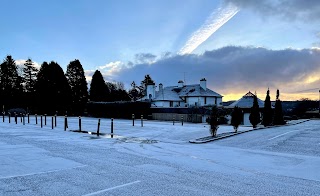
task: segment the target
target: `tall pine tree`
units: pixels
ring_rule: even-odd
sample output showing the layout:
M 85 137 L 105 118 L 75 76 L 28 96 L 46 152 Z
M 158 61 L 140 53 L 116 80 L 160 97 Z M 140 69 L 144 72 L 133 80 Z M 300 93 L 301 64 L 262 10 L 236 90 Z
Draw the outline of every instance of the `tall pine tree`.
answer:
M 17 107 L 21 106 L 22 100 L 21 101 L 22 89 L 22 78 L 18 75 L 17 66 L 14 59 L 13 60 L 12 56 L 8 55 L 0 66 L 0 93 L 1 105 L 3 105 L 7 108 L 10 108 Z
M 270 126 L 272 124 L 273 118 L 273 111 L 271 106 L 271 102 L 269 93 L 270 93 L 269 89 L 268 88 L 267 93 L 264 104 L 263 116 L 263 120 L 262 124 L 265 126 Z
M 71 89 L 72 107 L 72 112 L 75 114 L 80 115 L 84 110 L 86 104 L 88 100 L 88 93 L 87 84 L 83 68 L 79 60 L 75 60 L 70 62 L 68 66 L 67 65 L 66 77 L 68 81 L 69 85 Z
M 24 100 L 24 104 L 27 109 L 28 107 L 28 112 L 33 110 L 35 106 L 36 102 L 35 88 L 36 78 L 38 71 L 38 70 L 34 65 L 31 59 L 29 58 L 24 64 L 22 69 L 23 73 L 22 72 L 24 87 L 24 97 L 23 95 Z
M 38 101 L 38 112 L 43 113 L 53 114 L 57 110 L 60 114 L 64 114 L 69 108 L 71 100 L 71 90 L 62 68 L 55 62 L 51 61 L 49 64 L 45 62 L 42 65 L 39 71 L 37 76 L 36 89 Z
M 283 118 L 282 104 L 280 99 L 279 98 L 280 94 L 279 89 L 277 89 L 277 93 L 276 97 L 275 108 L 274 117 L 273 124 L 276 125 L 284 125 L 285 123 L 284 119 Z
M 90 85 L 90 89 L 89 93 L 90 101 L 99 102 L 107 101 L 108 99 L 108 93 L 109 91 L 107 87 L 103 77 L 100 71 L 96 70 L 92 77 L 92 80 Z
M 251 109 L 251 112 L 249 116 L 250 123 L 252 124 L 253 128 L 256 128 L 258 124 L 259 124 L 261 120 L 260 119 L 259 107 L 257 99 L 257 97 L 258 96 L 254 95 L 253 105 Z

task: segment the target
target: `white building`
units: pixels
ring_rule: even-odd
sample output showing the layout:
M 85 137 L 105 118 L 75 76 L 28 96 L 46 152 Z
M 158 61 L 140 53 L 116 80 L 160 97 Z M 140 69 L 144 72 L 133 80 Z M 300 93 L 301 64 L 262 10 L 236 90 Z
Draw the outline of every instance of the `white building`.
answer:
M 146 96 L 141 99 L 141 101 L 150 101 L 153 107 L 179 107 L 202 106 L 206 106 L 213 105 L 222 106 L 222 96 L 207 87 L 205 78 L 201 79 L 199 84 L 188 85 L 184 85 L 184 81 L 179 81 L 177 86 L 172 86 L 164 87 L 160 82 L 158 92 L 155 88 L 155 84 L 147 84 L 147 91 Z

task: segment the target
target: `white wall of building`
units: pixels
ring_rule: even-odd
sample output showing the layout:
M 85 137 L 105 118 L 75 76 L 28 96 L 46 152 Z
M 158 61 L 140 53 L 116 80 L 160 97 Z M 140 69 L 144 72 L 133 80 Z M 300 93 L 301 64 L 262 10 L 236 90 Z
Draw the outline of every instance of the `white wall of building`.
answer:
M 243 120 L 243 125 L 251 125 L 249 118 L 250 114 L 251 113 L 244 113 Z
M 187 104 L 191 105 L 189 106 L 197 105 L 195 104 L 196 102 L 198 106 L 214 105 L 217 104 L 217 106 L 220 106 L 222 102 L 222 98 L 212 97 L 187 97 L 186 100 Z M 206 105 L 205 102 L 205 98 L 206 100 Z
M 170 105 L 170 101 L 154 101 L 153 103 L 152 101 L 153 107 L 171 107 Z M 185 106 L 184 102 L 174 101 L 172 101 L 172 107 L 183 107 Z

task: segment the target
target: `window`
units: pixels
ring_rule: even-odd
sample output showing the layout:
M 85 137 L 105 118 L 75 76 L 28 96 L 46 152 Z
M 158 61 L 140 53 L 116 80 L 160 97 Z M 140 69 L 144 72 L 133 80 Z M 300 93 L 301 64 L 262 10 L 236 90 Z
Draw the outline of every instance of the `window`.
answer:
M 215 105 L 217 105 L 217 97 L 215 97 Z
M 173 107 L 173 101 L 170 101 L 170 107 Z
M 204 104 L 207 104 L 207 97 L 204 97 Z

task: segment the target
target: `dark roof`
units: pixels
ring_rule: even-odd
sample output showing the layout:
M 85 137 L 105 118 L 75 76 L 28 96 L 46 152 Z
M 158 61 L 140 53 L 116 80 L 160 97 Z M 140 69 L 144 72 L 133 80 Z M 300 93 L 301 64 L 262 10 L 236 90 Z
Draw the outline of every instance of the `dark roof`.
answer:
M 249 92 L 245 94 L 242 98 L 237 101 L 236 101 L 228 106 L 225 107 L 228 108 L 234 108 L 236 106 L 240 108 L 251 108 L 253 105 L 254 96 L 257 96 L 255 95 L 249 91 Z M 264 106 L 264 101 L 260 100 L 262 99 L 257 98 L 258 102 L 259 108 L 263 108 Z

